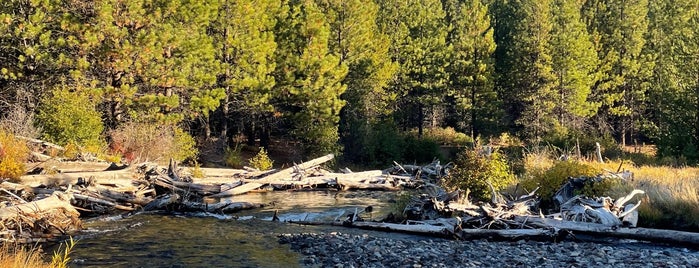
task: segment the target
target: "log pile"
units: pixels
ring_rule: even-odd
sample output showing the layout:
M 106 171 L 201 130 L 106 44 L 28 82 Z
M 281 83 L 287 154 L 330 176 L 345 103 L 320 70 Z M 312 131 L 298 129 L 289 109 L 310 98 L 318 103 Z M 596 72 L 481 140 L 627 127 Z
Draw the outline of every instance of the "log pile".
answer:
M 114 213 L 130 213 L 157 210 L 176 212 L 232 213 L 240 210 L 258 208 L 264 204 L 218 200 L 220 198 L 252 192 L 270 190 L 315 190 L 320 189 L 337 191 L 358 189 L 365 190 L 398 190 L 404 187 L 414 187 L 427 184 L 445 174 L 448 168 L 436 162 L 423 167 L 397 164 L 395 168 L 385 171 L 377 170 L 361 172 L 351 172 L 349 168 L 337 173 L 325 170 L 321 166 L 335 157 L 331 154 L 279 170 L 261 171 L 248 168 L 244 170 L 208 169 L 204 171 L 209 177 L 195 181 L 172 161 L 168 167 L 161 167 L 150 163 L 128 166 L 111 165 L 104 170 L 81 170 L 77 168 L 64 171 L 53 169 L 48 174 L 44 171 L 20 177 L 23 184 L 0 182 L 0 197 L 6 198 L 5 207 L 0 208 L 0 220 L 3 224 L 0 238 L 5 241 L 24 242 L 44 241 L 68 234 L 80 228 L 80 216 L 86 217 Z M 38 140 L 26 139 L 44 148 L 59 150 L 63 148 Z
M 579 195 L 564 200 L 558 213 L 546 215 L 532 211 L 538 202 L 535 190 L 525 195 L 510 200 L 493 191 L 493 198 L 490 203 L 472 203 L 468 201 L 468 191 L 464 192 L 459 190 L 448 193 L 436 186 L 430 186 L 424 193 L 413 198 L 406 207 L 404 213 L 407 219 L 399 223 L 383 222 L 366 222 L 359 218 L 353 216 L 331 222 L 313 222 L 297 221 L 292 223 L 338 225 L 366 229 L 422 234 L 460 239 L 472 239 L 481 238 L 510 240 L 527 239 L 558 241 L 568 238 L 576 238 L 575 234 L 586 234 L 598 237 L 614 237 L 684 245 L 695 247 L 699 246 L 699 233 L 655 229 L 635 228 L 638 218 L 636 210 L 641 203 L 627 204 L 636 195 L 644 193 L 640 190 L 634 190 L 627 195 L 616 199 L 605 197 L 590 198 Z

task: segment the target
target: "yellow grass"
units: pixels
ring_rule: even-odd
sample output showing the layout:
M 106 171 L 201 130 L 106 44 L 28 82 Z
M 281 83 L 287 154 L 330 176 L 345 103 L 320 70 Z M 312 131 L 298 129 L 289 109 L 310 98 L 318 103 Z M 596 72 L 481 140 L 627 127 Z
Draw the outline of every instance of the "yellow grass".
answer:
M 33 267 L 41 268 L 46 267 L 54 267 L 50 263 L 46 262 L 42 259 L 43 254 L 39 248 L 15 247 L 4 244 L 0 249 L 0 267 L 16 268 Z
M 699 167 L 685 167 L 679 168 L 663 166 L 630 166 L 624 163 L 621 170 L 628 170 L 634 173 L 634 179 L 627 184 L 628 189 L 609 189 L 616 193 L 632 188 L 644 190 L 646 194 L 642 199 L 643 203 L 639 210 L 640 218 L 639 224 L 654 227 L 671 227 L 699 231 Z M 617 171 L 620 161 L 602 164 L 596 163 L 598 167 L 611 171 Z
M 5 242 L 0 248 L 0 267 L 5 268 L 23 268 L 27 267 L 38 268 L 67 268 L 70 261 L 69 256 L 76 243 L 72 238 L 59 246 L 58 250 L 53 253 L 50 263 L 44 260 L 44 253 L 40 247 L 31 247 L 27 246 L 11 245 Z

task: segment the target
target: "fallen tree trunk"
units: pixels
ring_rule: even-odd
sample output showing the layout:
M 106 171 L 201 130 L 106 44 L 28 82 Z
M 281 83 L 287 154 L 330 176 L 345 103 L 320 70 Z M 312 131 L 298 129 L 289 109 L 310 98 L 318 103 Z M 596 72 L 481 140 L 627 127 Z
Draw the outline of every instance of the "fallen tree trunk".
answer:
M 683 244 L 681 245 L 699 246 L 699 233 L 658 229 L 610 227 L 602 224 L 565 221 L 543 218 L 526 218 L 526 224 L 532 226 L 539 228 L 556 228 L 571 231 L 574 233 L 593 234 L 594 235 L 647 241 L 660 243 Z M 525 221 L 524 217 L 518 217 L 518 221 Z
M 45 242 L 70 233 L 80 228 L 81 224 L 79 217 L 79 212 L 69 203 L 73 195 L 57 192 L 46 198 L 35 201 L 2 208 L 0 208 L 0 221 L 2 228 L 2 232 L 0 232 L 0 240 L 7 242 L 27 243 L 32 242 Z
M 329 222 L 307 221 L 287 221 L 290 223 L 305 225 L 322 225 L 339 226 L 364 229 L 370 230 L 385 231 L 415 234 L 443 237 L 451 237 L 454 235 L 453 231 L 453 227 L 447 226 L 440 226 L 424 224 L 417 224 L 411 225 L 390 223 L 370 222 L 341 222 L 337 221 Z
M 330 154 L 300 164 L 265 176 L 260 179 L 246 179 L 244 184 L 210 196 L 216 198 L 226 197 L 243 194 L 257 189 L 267 184 L 274 183 L 279 183 L 279 181 L 288 180 L 292 179 L 294 173 L 303 172 L 306 170 L 327 162 L 334 158 L 334 154 Z

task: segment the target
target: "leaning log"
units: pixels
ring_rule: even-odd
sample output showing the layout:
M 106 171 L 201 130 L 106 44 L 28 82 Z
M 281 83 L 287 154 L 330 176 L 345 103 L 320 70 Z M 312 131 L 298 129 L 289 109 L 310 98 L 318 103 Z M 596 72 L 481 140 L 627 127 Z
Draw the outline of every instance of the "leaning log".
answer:
M 311 160 L 277 172 L 265 176 L 260 179 L 251 179 L 245 180 L 247 183 L 237 187 L 210 196 L 216 198 L 226 197 L 243 194 L 257 189 L 267 184 L 284 180 L 291 180 L 294 173 L 312 168 L 329 161 L 334 158 L 334 154 L 328 154 L 328 155 Z

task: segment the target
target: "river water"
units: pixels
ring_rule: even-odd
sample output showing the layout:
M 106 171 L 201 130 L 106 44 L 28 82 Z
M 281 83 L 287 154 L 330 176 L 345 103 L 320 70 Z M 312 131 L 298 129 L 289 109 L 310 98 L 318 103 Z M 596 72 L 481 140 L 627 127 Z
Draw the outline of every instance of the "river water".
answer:
M 333 192 L 315 191 L 313 192 L 275 192 L 244 195 L 232 198 L 238 201 L 258 202 L 271 205 L 264 208 L 237 213 L 233 216 L 196 214 L 182 215 L 142 213 L 126 217 L 116 216 L 88 221 L 85 225 L 86 230 L 76 237 L 78 242 L 71 256 L 73 260 L 70 267 L 298 267 L 301 256 L 289 249 L 288 245 L 278 244 L 277 234 L 286 233 L 327 232 L 333 231 L 370 233 L 379 236 L 406 236 L 326 226 L 304 226 L 270 221 L 275 209 L 282 220 L 331 220 L 356 211 L 362 211 L 368 206 L 373 206 L 373 212 L 360 214 L 366 218 L 379 218 L 387 215 L 396 193 L 376 192 Z

